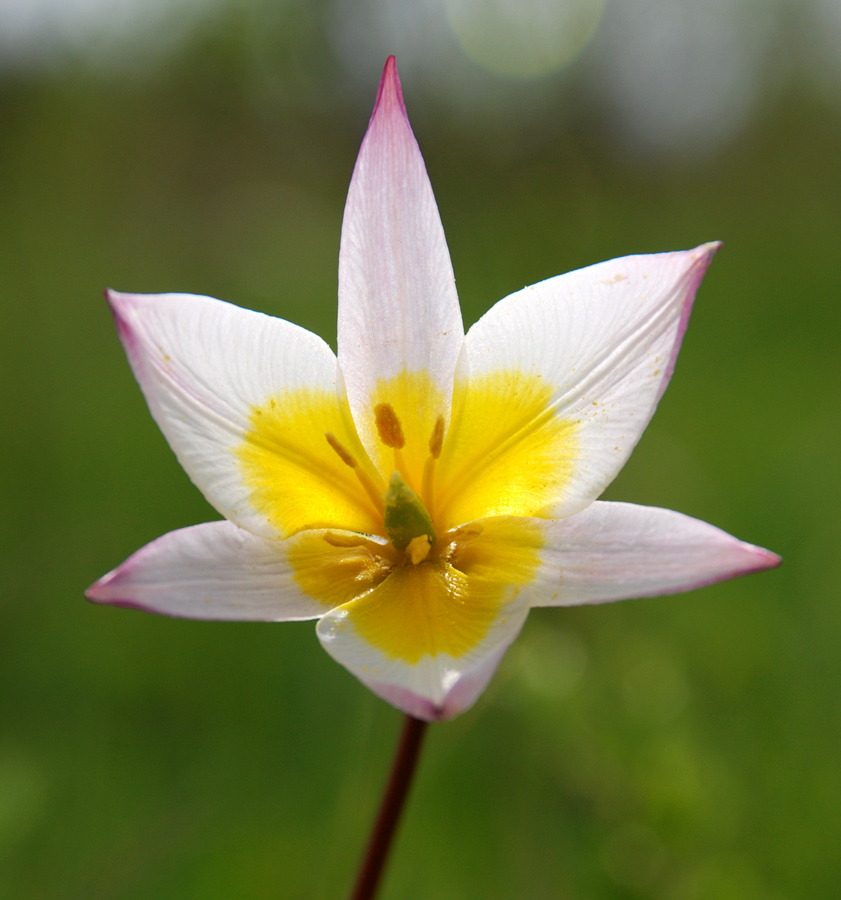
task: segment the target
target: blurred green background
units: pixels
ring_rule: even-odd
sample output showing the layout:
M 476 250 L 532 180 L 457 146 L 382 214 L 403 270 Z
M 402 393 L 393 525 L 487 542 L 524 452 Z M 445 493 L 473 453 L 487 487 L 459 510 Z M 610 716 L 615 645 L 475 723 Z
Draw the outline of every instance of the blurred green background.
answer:
M 345 193 L 386 54 L 397 53 L 409 111 L 439 200 L 467 325 L 505 294 L 549 276 L 614 256 L 726 242 L 702 287 L 674 380 L 639 447 L 608 497 L 679 509 L 784 555 L 782 569 L 685 595 L 594 608 L 536 611 L 475 709 L 432 730 L 382 894 L 383 900 L 502 898 L 601 900 L 789 900 L 841 896 L 841 632 L 839 538 L 841 168 L 841 8 L 832 0 L 810 2 L 567 0 L 477 5 L 469 0 L 167 3 L 9 1 L 0 11 L 0 896 L 20 900 L 188 900 L 344 897 L 374 813 L 401 719 L 322 652 L 309 623 L 282 626 L 185 622 L 86 604 L 82 590 L 144 543 L 172 529 L 217 517 L 188 481 L 151 420 L 119 345 L 101 290 L 201 292 L 290 319 L 335 341 L 337 251 Z

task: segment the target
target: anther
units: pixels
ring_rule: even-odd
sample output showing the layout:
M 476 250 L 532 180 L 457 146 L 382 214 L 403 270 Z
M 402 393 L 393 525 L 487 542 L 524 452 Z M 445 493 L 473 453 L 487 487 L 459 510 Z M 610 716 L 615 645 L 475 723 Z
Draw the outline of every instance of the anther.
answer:
M 374 408 L 375 420 L 380 439 L 385 446 L 398 450 L 402 449 L 405 445 L 405 439 L 401 424 L 391 404 L 385 403 L 379 403 Z
M 429 441 L 429 452 L 434 459 L 440 458 L 442 450 L 444 435 L 444 419 L 443 415 L 439 415 L 436 420 L 432 434 Z
M 355 459 L 331 432 L 326 432 L 325 437 L 330 446 L 337 454 L 344 463 L 350 467 L 355 469 L 358 465 Z

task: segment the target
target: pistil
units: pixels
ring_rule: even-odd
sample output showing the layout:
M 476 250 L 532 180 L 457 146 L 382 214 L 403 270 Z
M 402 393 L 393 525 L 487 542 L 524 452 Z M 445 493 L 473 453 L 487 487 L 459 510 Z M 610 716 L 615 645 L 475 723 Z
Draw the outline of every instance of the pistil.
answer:
M 394 547 L 399 551 L 405 551 L 412 546 L 410 558 L 416 564 L 426 558 L 430 548 L 436 543 L 436 535 L 430 515 L 420 498 L 405 481 L 398 472 L 393 472 L 390 479 L 389 488 L 385 496 L 384 528 Z M 427 542 L 425 552 L 421 543 L 416 540 L 423 537 Z

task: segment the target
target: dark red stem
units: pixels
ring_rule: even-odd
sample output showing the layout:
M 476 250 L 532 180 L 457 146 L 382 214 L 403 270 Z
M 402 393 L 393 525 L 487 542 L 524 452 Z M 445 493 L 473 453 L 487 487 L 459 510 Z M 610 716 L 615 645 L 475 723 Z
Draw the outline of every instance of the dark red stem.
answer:
M 350 900 L 373 900 L 377 891 L 387 857 L 415 770 L 427 724 L 425 721 L 406 715 L 400 740 L 387 786 L 381 804 L 378 816 L 369 840 L 368 847 Z

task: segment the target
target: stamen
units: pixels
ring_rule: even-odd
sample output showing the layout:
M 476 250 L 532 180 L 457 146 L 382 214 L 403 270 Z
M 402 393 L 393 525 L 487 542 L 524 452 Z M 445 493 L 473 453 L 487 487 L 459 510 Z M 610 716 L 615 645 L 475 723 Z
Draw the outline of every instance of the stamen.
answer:
M 380 439 L 384 445 L 394 450 L 394 467 L 407 482 L 411 481 L 401 450 L 405 445 L 405 436 L 399 419 L 390 403 L 381 403 L 374 406 L 375 420 Z
M 401 424 L 391 404 L 385 403 L 379 403 L 374 408 L 375 420 L 380 439 L 388 447 L 399 450 L 405 446 L 405 439 Z
M 444 415 L 438 415 L 429 442 L 430 455 L 426 461 L 423 474 L 421 496 L 431 516 L 434 517 L 434 480 L 435 464 L 442 451 L 444 435 Z
M 445 424 L 443 415 L 439 415 L 436 420 L 432 434 L 429 441 L 429 450 L 432 457 L 437 460 L 441 456 L 444 436 L 444 428 Z
M 354 458 L 331 432 L 326 432 L 325 437 L 327 441 L 343 462 L 350 467 L 356 469 L 358 465 Z
M 395 563 L 400 558 L 390 543 L 382 544 L 361 534 L 344 534 L 328 531 L 323 536 L 324 541 L 332 546 L 343 549 L 349 549 L 358 548 L 367 550 L 370 555 L 379 559 L 385 559 Z
M 328 532 L 324 534 L 323 539 L 332 546 L 340 548 L 348 548 L 366 545 L 366 539 L 357 534 L 339 534 L 332 532 Z
M 325 432 L 325 438 L 331 447 L 345 464 L 352 468 L 358 480 L 380 515 L 384 514 L 384 503 L 383 499 L 384 485 L 378 486 L 367 472 L 359 466 L 356 460 L 331 432 Z

